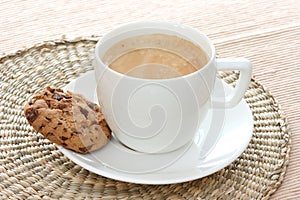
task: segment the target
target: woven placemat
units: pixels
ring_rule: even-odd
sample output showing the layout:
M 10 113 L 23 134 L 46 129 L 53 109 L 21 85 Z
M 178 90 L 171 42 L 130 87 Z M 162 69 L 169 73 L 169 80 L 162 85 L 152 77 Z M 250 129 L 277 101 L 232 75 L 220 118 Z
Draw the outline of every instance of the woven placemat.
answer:
M 125 199 L 256 199 L 267 199 L 278 187 L 283 179 L 288 162 L 290 147 L 290 133 L 287 127 L 287 123 L 279 106 L 272 96 L 263 86 L 253 79 L 246 93 L 245 98 L 253 113 L 254 125 L 253 137 L 249 145 L 242 155 L 227 167 L 205 178 L 179 184 L 165 185 L 141 185 L 112 180 L 90 172 L 72 162 L 59 151 L 54 144 L 50 142 L 41 135 L 36 133 L 28 124 L 23 114 L 23 107 L 28 98 L 48 85 L 62 87 L 82 74 L 92 69 L 93 50 L 98 38 L 94 37 L 69 40 L 60 40 L 42 43 L 34 46 L 0 58 L 0 185 L 0 198 L 7 199 Z M 234 85 L 238 75 L 233 72 L 222 73 L 218 75 L 228 83 Z

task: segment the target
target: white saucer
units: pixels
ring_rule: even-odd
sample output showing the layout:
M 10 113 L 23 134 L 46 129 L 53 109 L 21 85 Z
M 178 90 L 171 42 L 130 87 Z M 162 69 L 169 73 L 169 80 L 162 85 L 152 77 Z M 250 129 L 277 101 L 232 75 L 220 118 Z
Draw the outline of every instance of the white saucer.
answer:
M 118 142 L 115 137 L 104 147 L 101 149 L 86 155 L 76 153 L 59 146 L 59 148 L 65 156 L 79 165 L 88 170 L 97 174 L 110 178 L 122 181 L 144 184 L 168 184 L 184 182 L 204 177 L 213 173 L 225 167 L 235 160 L 246 148 L 251 138 L 253 129 L 253 121 L 251 111 L 244 99 L 237 106 L 231 109 L 211 109 L 202 126 L 202 128 L 191 143 L 173 152 L 162 154 L 146 154 L 137 152 L 127 148 Z M 96 82 L 94 76 L 94 71 L 90 71 L 68 84 L 64 89 L 79 93 L 96 103 Z M 218 79 L 215 87 L 223 87 L 218 89 L 226 93 L 231 90 L 230 86 Z M 208 127 L 210 132 L 205 144 L 214 147 L 209 149 L 201 145 L 204 139 L 201 136 Z M 213 134 L 221 135 L 220 136 L 218 141 L 209 139 L 215 137 Z M 199 146 L 202 146 L 202 151 L 199 150 Z M 207 123 L 209 119 L 212 123 Z

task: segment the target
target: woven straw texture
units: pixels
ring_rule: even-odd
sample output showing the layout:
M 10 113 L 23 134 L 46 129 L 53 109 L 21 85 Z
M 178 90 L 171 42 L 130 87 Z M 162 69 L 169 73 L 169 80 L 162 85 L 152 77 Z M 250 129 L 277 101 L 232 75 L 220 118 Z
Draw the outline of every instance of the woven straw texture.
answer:
M 55 145 L 33 130 L 28 124 L 23 114 L 23 108 L 24 104 L 32 94 L 43 89 L 47 85 L 62 87 L 82 74 L 92 69 L 93 49 L 98 38 L 93 37 L 71 40 L 60 40 L 42 43 L 7 56 L 0 58 L 0 140 L 0 199 L 93 199 L 97 198 L 110 199 L 215 199 L 267 199 L 278 187 L 282 181 L 285 173 L 288 161 L 290 148 L 290 135 L 285 118 L 279 106 L 270 93 L 259 83 L 253 78 L 246 93 L 245 98 L 253 113 L 254 125 L 253 137 L 248 147 L 240 157 L 227 167 L 207 177 L 186 183 L 167 185 L 140 185 L 116 181 L 92 173 L 75 164 L 67 158 L 57 149 Z M 235 72 L 219 73 L 219 76 L 233 86 L 238 76 Z

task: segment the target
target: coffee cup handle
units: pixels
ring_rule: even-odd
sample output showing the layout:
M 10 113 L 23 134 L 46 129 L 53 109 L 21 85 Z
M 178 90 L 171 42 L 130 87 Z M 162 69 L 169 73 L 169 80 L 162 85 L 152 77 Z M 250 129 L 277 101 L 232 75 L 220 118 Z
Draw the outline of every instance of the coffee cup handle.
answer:
M 223 71 L 236 70 L 240 71 L 240 73 L 239 78 L 235 87 L 225 99 L 219 97 L 213 98 L 213 105 L 217 107 L 230 108 L 231 108 L 235 106 L 240 102 L 244 95 L 249 85 L 251 79 L 252 69 L 252 65 L 250 61 L 244 58 L 218 58 L 220 59 L 216 59 L 216 66 L 218 71 Z

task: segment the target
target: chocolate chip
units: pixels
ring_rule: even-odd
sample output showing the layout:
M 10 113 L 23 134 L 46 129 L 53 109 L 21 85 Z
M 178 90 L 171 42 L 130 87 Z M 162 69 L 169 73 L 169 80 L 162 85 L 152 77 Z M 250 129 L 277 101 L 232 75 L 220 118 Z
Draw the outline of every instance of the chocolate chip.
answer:
M 81 107 L 80 106 L 80 111 L 85 117 L 86 118 L 87 118 L 88 112 L 87 110 Z
M 38 111 L 37 110 L 33 108 L 34 109 L 32 109 L 28 111 L 27 110 L 26 117 L 26 119 L 30 122 L 28 123 L 33 123 L 36 119 L 38 116 Z
M 43 123 L 39 128 L 38 131 L 42 130 L 45 126 Z
M 73 133 L 75 134 L 82 135 L 82 132 L 78 131 L 74 131 Z
M 87 104 L 91 109 L 94 109 L 95 106 L 97 106 L 97 104 L 90 102 Z
M 60 94 L 56 93 L 51 97 L 54 99 L 58 100 L 59 101 L 63 98 Z
M 62 143 L 63 146 L 67 146 L 67 144 L 66 143 Z
M 57 125 L 62 125 L 62 122 L 58 122 Z
M 72 97 L 71 96 L 63 95 L 62 96 L 66 99 L 71 99 Z
M 83 147 L 79 148 L 79 149 L 82 153 L 86 153 L 87 152 L 91 149 L 93 145 L 89 145 L 91 146 Z
M 67 128 L 63 128 L 63 131 L 66 132 L 67 132 Z
M 51 122 L 51 118 L 45 117 L 45 119 L 49 122 Z
M 45 100 L 45 101 L 49 108 L 50 108 L 50 101 L 49 100 Z
M 83 148 L 79 148 L 79 152 L 80 151 L 83 153 L 87 152 L 87 148 L 85 147 L 81 147 Z
M 67 137 L 63 136 L 59 137 L 64 141 L 68 139 Z

